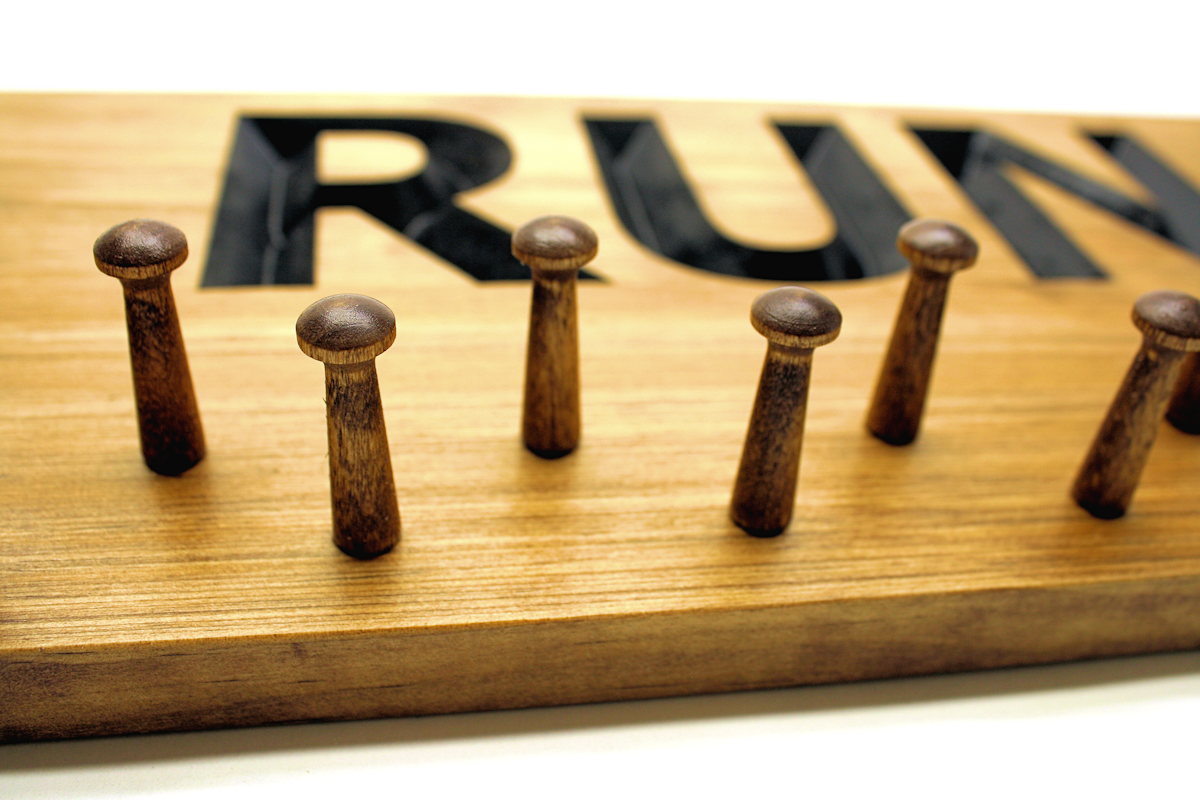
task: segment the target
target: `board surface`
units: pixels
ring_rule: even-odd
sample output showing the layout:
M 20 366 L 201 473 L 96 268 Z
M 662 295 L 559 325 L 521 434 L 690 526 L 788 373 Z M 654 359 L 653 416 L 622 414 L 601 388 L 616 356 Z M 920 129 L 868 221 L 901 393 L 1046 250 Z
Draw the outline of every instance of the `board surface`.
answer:
M 913 129 L 984 130 L 1122 195 L 1153 205 L 1151 194 L 1086 133 L 1135 139 L 1190 186 L 1200 186 L 1200 122 L 785 106 L 529 99 L 72 96 L 1 96 L 0 442 L 0 740 L 15 740 L 547 705 L 862 679 L 1190 648 L 1200 644 L 1200 440 L 1164 424 L 1128 516 L 1108 523 L 1086 515 L 1068 497 L 1070 482 L 1140 340 L 1128 317 L 1137 296 L 1160 288 L 1200 295 L 1197 255 L 1019 166 L 1003 166 L 1006 177 L 1108 277 L 1041 279 Z M 584 118 L 655 119 L 709 221 L 728 238 L 766 251 L 811 248 L 838 232 L 828 207 L 778 135 L 778 125 L 836 126 L 909 215 L 948 218 L 974 233 L 982 248 L 978 265 L 955 278 L 922 434 L 912 447 L 890 448 L 864 431 L 865 411 L 906 276 L 805 283 L 835 301 L 845 319 L 840 339 L 816 353 L 796 513 L 788 533 L 772 540 L 747 537 L 728 520 L 729 496 L 765 345 L 747 321 L 752 300 L 782 282 L 718 274 L 678 263 L 639 243 L 614 209 Z M 529 282 L 476 280 L 356 208 L 323 207 L 315 216 L 315 286 L 200 286 L 239 116 L 434 117 L 498 133 L 514 156 L 503 176 L 457 196 L 457 205 L 507 231 L 547 212 L 578 216 L 600 233 L 600 253 L 580 291 L 584 430 L 582 447 L 564 459 L 543 462 L 520 446 L 519 421 Z M 371 563 L 349 560 L 332 546 L 321 367 L 296 348 L 294 320 L 315 299 L 341 291 L 373 295 L 397 313 L 397 343 L 377 361 L 403 522 L 399 548 Z M 139 216 L 168 220 L 188 233 L 192 255 L 173 280 L 208 442 L 207 460 L 177 479 L 149 473 L 139 455 L 119 286 L 94 268 L 91 242 L 111 225 Z M 317 156 L 323 182 L 354 182 L 419 172 L 427 156 L 411 138 L 329 136 Z

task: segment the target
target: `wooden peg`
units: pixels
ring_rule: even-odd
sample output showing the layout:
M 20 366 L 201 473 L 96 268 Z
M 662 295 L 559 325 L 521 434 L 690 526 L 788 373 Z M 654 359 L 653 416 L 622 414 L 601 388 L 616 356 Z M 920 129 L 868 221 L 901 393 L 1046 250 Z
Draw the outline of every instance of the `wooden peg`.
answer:
M 1185 358 L 1168 405 L 1167 418 L 1178 430 L 1191 434 L 1200 434 L 1200 354 L 1192 353 Z
M 515 232 L 512 238 L 512 254 L 532 270 L 533 290 L 527 349 L 522 427 L 523 440 L 528 450 L 544 458 L 557 458 L 572 452 L 578 444 L 581 426 L 579 358 L 576 287 L 578 270 L 595 257 L 599 242 L 594 231 L 582 222 L 566 216 L 545 216 L 532 221 Z
M 979 247 L 970 235 L 955 225 L 940 220 L 922 219 L 905 224 L 899 231 L 897 247 L 911 265 L 910 276 L 870 407 L 867 425 L 871 433 L 889 444 L 906 445 L 914 441 L 919 431 L 937 347 L 950 278 L 956 272 L 975 264 Z
M 786 528 L 792 516 L 800 462 L 813 350 L 836 339 L 841 328 L 841 314 L 833 302 L 816 292 L 796 286 L 771 290 L 757 298 L 751 309 L 751 321 L 754 328 L 768 340 L 768 346 L 734 487 L 730 514 L 733 522 L 751 535 L 765 537 L 777 535 Z
M 168 224 L 150 220 L 133 220 L 113 227 L 98 238 L 94 245 L 94 260 L 100 271 L 122 281 L 140 443 L 145 464 L 156 473 L 171 476 L 182 474 L 204 458 L 205 448 L 203 430 L 170 281 L 170 273 L 184 263 L 188 254 L 187 238 L 180 230 Z
M 307 355 L 325 363 L 330 477 L 335 545 L 354 558 L 370 559 L 388 552 L 399 542 L 401 522 L 374 358 L 386 350 L 396 339 L 395 315 L 381 302 L 361 295 L 343 294 L 325 298 L 308 307 L 297 320 L 296 329 L 300 349 Z
M 1156 436 L 1172 388 L 1176 383 L 1186 353 L 1200 351 L 1200 301 L 1181 292 L 1159 291 L 1144 295 L 1137 300 L 1133 309 L 1133 322 L 1143 335 L 1143 341 L 1094 439 L 1073 486 L 1072 495 L 1078 504 L 1094 516 L 1104 519 L 1118 518 L 1126 512 Z

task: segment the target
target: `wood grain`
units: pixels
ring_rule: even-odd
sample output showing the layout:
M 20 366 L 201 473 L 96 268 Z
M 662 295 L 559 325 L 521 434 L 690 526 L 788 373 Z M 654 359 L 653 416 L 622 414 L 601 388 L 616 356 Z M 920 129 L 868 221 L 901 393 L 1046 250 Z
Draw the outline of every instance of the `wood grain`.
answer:
M 1195 437 L 1162 427 L 1127 515 L 1111 523 L 1088 516 L 1070 500 L 1070 482 L 1140 339 L 1127 317 L 1135 298 L 1163 287 L 1200 295 L 1197 258 L 1015 168 L 1012 181 L 1110 272 L 1109 280 L 1037 281 L 909 130 L 909 126 L 982 126 L 1122 192 L 1141 191 L 1081 130 L 1124 131 L 1144 143 L 1194 185 L 1200 184 L 1200 139 L 1195 121 L 636 101 L 533 99 L 0 95 L 0 370 L 0 739 L 5 741 L 589 702 L 988 668 L 1200 647 L 1200 448 Z M 839 125 L 913 214 L 955 221 L 980 241 L 980 264 L 955 278 L 920 442 L 893 449 L 862 427 L 906 276 L 818 285 L 845 317 L 838 343 L 822 350 L 808 400 L 798 526 L 776 539 L 746 537 L 729 519 L 730 493 L 762 358 L 762 339 L 746 323 L 746 308 L 772 284 L 698 272 L 655 256 L 625 233 L 611 210 L 578 122 L 581 114 L 655 114 L 668 141 L 687 144 L 686 171 L 718 228 L 737 238 L 817 245 L 829 220 L 801 173 L 780 177 L 781 149 L 763 120 Z M 510 174 L 459 199 L 468 209 L 511 230 L 549 210 L 588 222 L 604 244 L 595 280 L 580 284 L 580 353 L 587 432 L 572 457 L 547 462 L 522 446 L 520 423 L 529 285 L 475 283 L 352 208 L 320 211 L 315 287 L 197 289 L 234 120 L 238 112 L 439 116 L 500 130 L 517 156 Z M 406 533 L 390 556 L 360 563 L 331 544 L 324 396 L 312 362 L 296 351 L 295 318 L 316 299 L 344 291 L 376 296 L 396 313 L 397 344 L 376 364 Z M 173 281 L 209 446 L 206 460 L 176 479 L 149 473 L 140 459 L 121 307 L 88 255 L 94 238 L 117 221 L 141 217 L 169 219 L 188 234 L 194 253 Z M 758 216 L 753 231 L 730 208 L 730 197 L 801 213 Z M 705 137 L 760 125 L 760 138 Z

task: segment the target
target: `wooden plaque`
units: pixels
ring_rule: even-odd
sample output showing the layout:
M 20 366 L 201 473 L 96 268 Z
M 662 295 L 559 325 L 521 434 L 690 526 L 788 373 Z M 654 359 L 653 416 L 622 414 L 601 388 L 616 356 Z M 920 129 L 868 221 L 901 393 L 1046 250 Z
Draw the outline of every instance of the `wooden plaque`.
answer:
M 1200 122 L 730 104 L 531 99 L 2 95 L 0 108 L 0 741 L 527 707 L 845 681 L 1195 648 L 1200 644 L 1200 438 L 1163 424 L 1128 514 L 1111 522 L 1089 517 L 1068 496 L 1073 477 L 1140 341 L 1129 314 L 1141 293 L 1166 288 L 1200 296 L 1200 243 L 1186 222 L 1200 182 Z M 403 524 L 400 545 L 374 561 L 354 561 L 332 545 L 322 367 L 297 349 L 295 319 L 314 300 L 343 291 L 375 296 L 396 313 L 397 342 L 376 360 Z M 178 478 L 149 472 L 139 452 L 120 286 L 94 267 L 91 243 L 113 224 L 147 216 L 184 229 L 192 254 L 172 279 L 208 445 L 208 457 Z M 795 517 L 781 537 L 752 539 L 729 522 L 730 493 L 766 344 L 747 318 L 755 296 L 788 283 L 818 289 L 842 310 L 842 336 L 815 354 Z M 551 212 L 583 219 L 600 234 L 599 254 L 579 288 L 583 436 L 572 455 L 544 461 L 521 447 L 519 427 L 530 286 L 501 255 L 459 250 L 477 228 L 484 243 Z M 893 448 L 865 431 L 866 410 L 906 278 L 893 246 L 896 216 L 950 219 L 979 240 L 979 263 L 954 278 L 921 434 L 913 445 Z M 389 194 L 443 192 L 413 214 L 389 209 Z

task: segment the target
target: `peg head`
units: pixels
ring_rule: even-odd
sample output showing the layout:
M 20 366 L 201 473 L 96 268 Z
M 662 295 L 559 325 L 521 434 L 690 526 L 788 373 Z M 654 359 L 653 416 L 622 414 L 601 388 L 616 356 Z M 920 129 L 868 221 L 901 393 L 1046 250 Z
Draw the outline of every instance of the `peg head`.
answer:
M 1141 296 L 1134 304 L 1132 315 L 1134 323 L 1147 339 L 1158 346 L 1173 350 L 1188 352 L 1200 352 L 1200 300 L 1185 293 L 1174 291 L 1154 291 Z
M 386 305 L 372 298 L 354 294 L 341 294 L 324 298 L 309 306 L 297 319 L 296 330 L 299 347 L 306 355 L 329 364 L 348 365 L 370 361 L 390 347 L 396 337 L 396 326 L 394 314 Z
M 172 225 L 154 220 L 137 219 L 114 226 L 96 240 L 93 250 L 96 266 L 105 274 L 125 280 L 138 280 L 158 277 L 169 273 L 184 263 L 188 254 L 187 240 L 182 231 Z
M 772 343 L 793 348 L 810 349 L 830 343 L 839 336 L 842 319 L 840 311 L 829 299 L 814 291 L 799 287 L 783 287 L 766 292 L 757 298 L 751 307 L 751 321 L 754 328 Z
M 952 223 L 934 219 L 918 219 L 905 224 L 898 233 L 897 247 L 913 268 L 944 275 L 950 275 L 974 264 L 978 255 L 978 245 L 968 233 Z
M 527 223 L 514 233 L 512 239 L 512 254 L 526 266 L 544 273 L 572 273 L 591 261 L 598 252 L 598 236 L 587 224 L 573 218 L 564 216 L 544 216 Z

